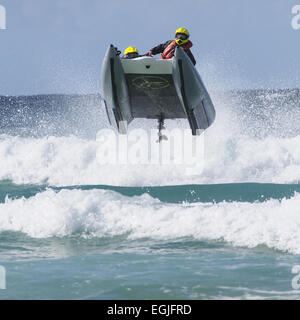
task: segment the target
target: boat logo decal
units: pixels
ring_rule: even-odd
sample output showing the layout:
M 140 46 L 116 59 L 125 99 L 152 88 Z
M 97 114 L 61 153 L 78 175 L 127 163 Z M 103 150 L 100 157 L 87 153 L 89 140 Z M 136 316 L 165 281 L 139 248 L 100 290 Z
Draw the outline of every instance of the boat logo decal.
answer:
M 140 89 L 147 89 L 156 90 L 166 88 L 170 86 L 170 83 L 165 79 L 161 77 L 155 76 L 138 76 L 132 80 L 132 84 L 136 87 Z

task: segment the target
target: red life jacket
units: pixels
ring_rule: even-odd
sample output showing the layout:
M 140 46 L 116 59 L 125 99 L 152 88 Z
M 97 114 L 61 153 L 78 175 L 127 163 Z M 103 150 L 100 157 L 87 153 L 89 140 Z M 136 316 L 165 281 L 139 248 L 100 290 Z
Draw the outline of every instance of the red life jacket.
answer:
M 170 59 L 174 56 L 175 50 L 176 47 L 178 46 L 175 40 L 168 45 L 162 54 L 160 59 Z M 190 40 L 185 44 L 179 46 L 185 51 L 188 51 L 193 45 L 191 41 Z

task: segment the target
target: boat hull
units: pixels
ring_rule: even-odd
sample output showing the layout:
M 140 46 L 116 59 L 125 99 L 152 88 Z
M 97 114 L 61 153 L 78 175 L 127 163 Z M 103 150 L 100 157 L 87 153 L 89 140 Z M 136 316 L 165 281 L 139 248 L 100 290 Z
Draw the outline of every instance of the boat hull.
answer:
M 176 49 L 174 58 L 166 60 L 156 59 L 149 57 L 142 57 L 134 59 L 120 59 L 118 53 L 112 44 L 108 49 L 105 56 L 102 67 L 101 81 L 103 104 L 105 106 L 110 123 L 121 133 L 126 133 L 128 124 L 135 118 L 160 119 L 176 119 L 180 118 L 188 120 L 191 128 L 193 135 L 198 135 L 212 124 L 215 118 L 215 109 L 208 93 L 203 83 L 199 74 L 185 52 L 180 48 Z

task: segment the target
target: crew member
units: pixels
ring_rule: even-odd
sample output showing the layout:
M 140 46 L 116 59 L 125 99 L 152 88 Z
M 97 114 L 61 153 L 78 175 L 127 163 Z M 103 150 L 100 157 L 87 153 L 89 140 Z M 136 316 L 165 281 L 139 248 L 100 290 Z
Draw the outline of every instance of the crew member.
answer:
M 148 56 L 155 55 L 161 53 L 161 59 L 171 59 L 174 55 L 176 47 L 181 47 L 187 54 L 191 60 L 194 65 L 196 64 L 196 61 L 190 49 L 193 45 L 193 44 L 189 39 L 190 35 L 187 29 L 183 28 L 180 28 L 176 30 L 175 36 L 175 40 L 170 40 L 153 48 L 145 54 Z
M 125 59 L 133 59 L 139 57 L 139 53 L 137 49 L 135 47 L 131 46 L 126 49 L 125 48 L 124 54 L 122 58 Z

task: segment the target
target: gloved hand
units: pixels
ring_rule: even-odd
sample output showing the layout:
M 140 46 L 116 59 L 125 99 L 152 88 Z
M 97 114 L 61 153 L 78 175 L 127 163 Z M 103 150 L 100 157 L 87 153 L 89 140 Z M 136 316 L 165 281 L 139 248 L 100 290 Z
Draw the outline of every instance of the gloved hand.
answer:
M 147 52 L 146 55 L 147 56 L 151 56 L 152 55 L 152 51 L 151 50 Z

